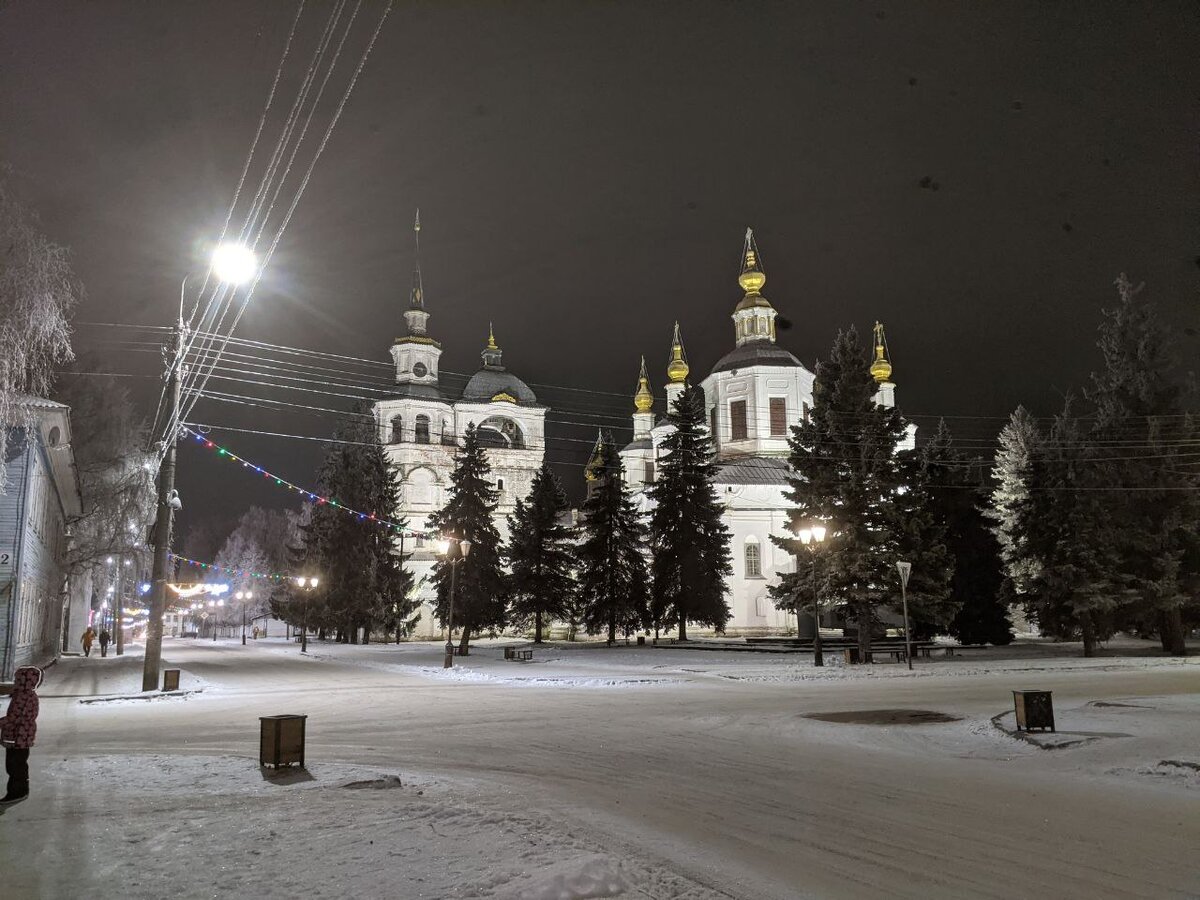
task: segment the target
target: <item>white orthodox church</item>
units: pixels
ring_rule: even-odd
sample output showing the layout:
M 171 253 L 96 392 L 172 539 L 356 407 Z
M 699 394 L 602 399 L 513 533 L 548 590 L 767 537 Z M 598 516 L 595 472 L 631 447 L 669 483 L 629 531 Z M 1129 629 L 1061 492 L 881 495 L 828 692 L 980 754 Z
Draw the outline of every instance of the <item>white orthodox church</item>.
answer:
M 702 381 L 719 464 L 715 487 L 726 506 L 725 521 L 730 530 L 734 572 L 727 585 L 731 615 L 725 633 L 751 635 L 795 629 L 811 634 L 812 618 L 797 619 L 775 608 L 767 589 L 796 563 L 770 539 L 786 535 L 789 504 L 786 498 L 790 427 L 809 416 L 815 374 L 776 342 L 776 310 L 761 292 L 766 279 L 752 231 L 747 231 L 739 283 L 744 295 L 733 311 L 735 345 Z M 445 503 L 459 440 L 469 425 L 476 425 L 486 447 L 500 501 L 494 519 L 503 539 L 508 536 L 507 517 L 528 491 L 544 460 L 546 408 L 522 380 L 506 369 L 490 327 L 481 367 L 458 394 L 439 381 L 440 343 L 429 335 L 418 248 L 403 336 L 395 338 L 390 350 L 395 366 L 395 392 L 375 403 L 374 414 L 400 489 L 397 516 L 407 519 L 409 531 L 398 548 L 408 556 L 423 604 L 415 637 L 432 638 L 442 635 L 432 612 L 433 591 L 427 580 L 436 561 L 436 541 L 424 535 L 429 517 Z M 655 402 L 643 361 L 634 401 L 633 440 L 621 450 L 629 488 L 639 509 L 648 514 L 654 503 L 645 488 L 653 482 L 663 440 L 673 426 L 653 412 Z M 894 406 L 895 391 L 881 324 L 875 324 L 875 357 L 869 369 L 878 384 L 877 403 Z M 674 402 L 688 382 L 690 371 L 677 323 L 672 342 L 665 389 L 667 405 Z M 915 427 L 910 427 L 908 447 L 915 441 Z M 414 227 L 419 241 L 419 218 Z
M 763 634 L 797 628 L 795 615 L 776 609 L 767 589 L 783 574 L 794 571 L 795 559 L 772 543 L 771 536 L 787 536 L 789 503 L 786 499 L 790 427 L 809 417 L 815 375 L 790 352 L 776 343 L 775 309 L 761 292 L 766 279 L 752 231 L 747 230 L 739 285 L 745 294 L 733 311 L 735 345 L 701 382 L 720 467 L 714 484 L 726 507 L 724 519 L 730 531 L 734 573 L 728 583 L 727 601 L 731 614 L 724 633 L 731 635 Z M 633 440 L 621 451 L 627 482 L 640 509 L 648 513 L 654 504 L 646 489 L 654 480 L 662 442 L 672 428 L 664 418 L 655 421 L 654 402 L 643 358 L 633 412 Z M 677 323 L 667 368 L 666 400 L 669 408 L 688 383 L 690 371 Z M 869 370 L 879 385 L 875 402 L 893 407 L 895 395 L 882 327 L 875 325 L 875 358 Z M 802 617 L 798 628 L 811 635 L 812 620 Z M 907 447 L 915 442 L 915 427 L 910 426 Z
M 543 461 L 545 443 L 544 422 L 547 410 L 527 385 L 502 365 L 502 354 L 491 331 L 482 354 L 482 367 L 470 378 L 460 394 L 443 386 L 439 378 L 440 343 L 429 335 L 418 249 L 408 307 L 404 313 L 407 334 L 396 338 L 390 350 L 395 366 L 395 392 L 374 404 L 374 414 L 389 460 L 395 471 L 400 496 L 396 516 L 406 518 L 409 531 L 398 548 L 407 555 L 423 602 L 415 637 L 435 637 L 441 634 L 432 611 L 433 590 L 426 581 L 436 561 L 436 542 L 423 536 L 429 517 L 445 503 L 460 437 L 470 424 L 476 426 L 487 452 L 499 498 L 494 520 L 503 540 L 508 537 L 507 516 L 512 513 L 517 499 L 525 497 Z M 413 227 L 419 239 L 419 217 Z

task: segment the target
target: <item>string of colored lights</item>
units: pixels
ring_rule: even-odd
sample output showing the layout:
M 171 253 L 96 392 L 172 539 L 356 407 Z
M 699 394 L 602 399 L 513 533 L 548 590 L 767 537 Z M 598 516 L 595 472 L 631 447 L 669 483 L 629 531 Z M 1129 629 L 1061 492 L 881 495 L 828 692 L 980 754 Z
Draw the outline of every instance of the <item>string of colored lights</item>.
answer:
M 288 576 L 275 573 L 261 573 L 227 567 L 211 563 L 206 563 L 171 552 L 169 555 L 171 559 L 208 571 L 215 571 L 241 578 L 247 577 L 280 581 L 287 580 Z
M 380 516 L 373 512 L 367 513 L 342 504 L 334 498 L 326 497 L 294 483 L 246 459 L 235 454 L 227 448 L 217 444 L 198 432 L 186 426 L 182 426 L 182 430 L 193 437 L 199 443 L 219 455 L 241 464 L 243 468 L 252 470 L 273 481 L 276 485 L 298 493 L 312 502 L 337 508 L 365 523 L 375 524 L 403 534 L 407 536 L 418 536 L 425 533 L 407 529 L 399 523 Z

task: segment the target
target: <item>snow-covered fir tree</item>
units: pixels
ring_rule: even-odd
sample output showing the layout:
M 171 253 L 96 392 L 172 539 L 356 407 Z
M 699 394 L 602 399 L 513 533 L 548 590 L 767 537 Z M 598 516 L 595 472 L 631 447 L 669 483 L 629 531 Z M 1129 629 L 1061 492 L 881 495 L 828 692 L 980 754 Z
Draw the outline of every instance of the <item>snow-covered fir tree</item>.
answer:
M 584 628 L 590 635 L 606 631 L 610 644 L 620 634 L 627 635 L 648 624 L 648 594 L 646 561 L 642 553 L 645 530 L 624 484 L 624 468 L 610 434 L 600 438 L 588 471 L 589 495 L 583 507 L 579 531 L 577 584 Z
M 1188 455 L 1200 437 L 1195 421 L 1186 414 L 1185 393 L 1166 326 L 1142 291 L 1123 274 L 1117 279 L 1118 303 L 1105 311 L 1098 341 L 1105 365 L 1092 375 L 1088 397 L 1097 409 L 1093 438 L 1096 462 L 1108 484 L 1124 488 L 1101 493 L 1102 515 L 1125 526 L 1115 535 L 1116 551 L 1109 561 L 1116 570 L 1113 577 L 1132 593 L 1117 616 L 1121 626 L 1146 633 L 1159 633 L 1163 649 L 1175 655 L 1185 655 L 1185 619 L 1200 613 L 1195 587 L 1200 575 L 1200 476 Z
M 723 508 L 712 483 L 716 471 L 712 441 L 705 423 L 705 396 L 699 388 L 690 385 L 681 392 L 667 415 L 673 429 L 662 443 L 657 480 L 648 491 L 655 504 L 650 520 L 651 568 L 651 617 L 657 627 L 677 628 L 679 640 L 687 640 L 687 625 L 691 623 L 722 630 L 730 615 L 725 599 L 726 579 L 733 573 L 729 547 L 730 533 L 722 518 Z
M 471 543 L 469 554 L 459 562 L 454 562 L 455 557 L 443 558 L 436 563 L 432 577 L 437 596 L 436 615 L 441 623 L 461 630 L 460 653 L 467 654 L 471 634 L 504 626 L 506 609 L 504 574 L 502 568 L 500 537 L 493 518 L 499 496 L 491 481 L 491 469 L 477 428 L 471 424 L 465 431 L 450 478 L 451 483 L 446 504 L 428 520 L 428 528 L 434 532 Z M 450 622 L 451 565 L 455 565 L 454 582 L 453 622 Z
M 574 563 L 572 530 L 562 520 L 568 506 L 565 494 L 557 478 L 546 464 L 535 475 L 528 497 L 517 501 L 514 512 L 508 519 L 510 538 L 505 552 L 511 569 L 508 577 L 509 623 L 523 628 L 533 623 L 535 644 L 543 641 L 543 627 L 550 622 L 569 618 L 575 585 L 573 574 Z
M 846 617 L 857 624 L 860 649 L 864 654 L 870 650 L 871 630 L 878 624 L 878 609 L 894 600 L 899 541 L 895 530 L 899 515 L 898 494 L 903 485 L 897 452 L 906 435 L 904 421 L 895 409 L 876 402 L 877 386 L 864 362 L 866 354 L 853 327 L 838 334 L 828 359 L 818 363 L 810 418 L 792 429 L 789 460 L 795 474 L 789 477 L 790 525 L 793 532 L 812 523 L 823 523 L 829 531 L 820 552 L 817 587 L 822 595 L 844 598 Z M 813 596 L 812 567 L 802 564 L 795 573 L 785 574 L 771 592 L 778 606 L 793 609 Z M 774 542 L 795 555 L 804 552 L 797 539 L 774 536 Z

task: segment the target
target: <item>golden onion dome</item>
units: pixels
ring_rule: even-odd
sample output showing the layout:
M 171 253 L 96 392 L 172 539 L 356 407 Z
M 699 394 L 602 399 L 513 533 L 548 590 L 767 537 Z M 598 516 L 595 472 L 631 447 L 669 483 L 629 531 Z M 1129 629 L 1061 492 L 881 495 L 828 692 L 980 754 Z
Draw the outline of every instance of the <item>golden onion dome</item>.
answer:
M 641 361 L 641 366 L 637 388 L 634 398 L 635 409 L 639 413 L 646 413 L 651 411 L 654 403 L 654 398 L 649 386 L 649 382 L 646 370 L 644 356 Z
M 670 359 L 667 368 L 667 373 L 670 383 L 675 384 L 684 383 L 690 371 L 684 351 L 678 322 L 676 322 L 673 336 Z
M 874 328 L 874 347 L 875 357 L 870 367 L 869 372 L 876 382 L 880 384 L 889 382 L 893 369 L 886 357 L 886 346 L 883 325 L 877 321 Z

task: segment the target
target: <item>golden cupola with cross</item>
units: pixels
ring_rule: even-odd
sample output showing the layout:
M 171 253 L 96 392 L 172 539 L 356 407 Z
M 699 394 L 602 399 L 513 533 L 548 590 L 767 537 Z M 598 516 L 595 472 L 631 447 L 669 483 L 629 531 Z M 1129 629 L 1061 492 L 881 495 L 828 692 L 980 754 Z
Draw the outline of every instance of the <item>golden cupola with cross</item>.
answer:
M 745 294 L 732 315 L 735 325 L 736 344 L 740 346 L 748 342 L 759 341 L 774 343 L 776 310 L 761 292 L 767 280 L 752 229 L 747 227 L 738 282 Z

